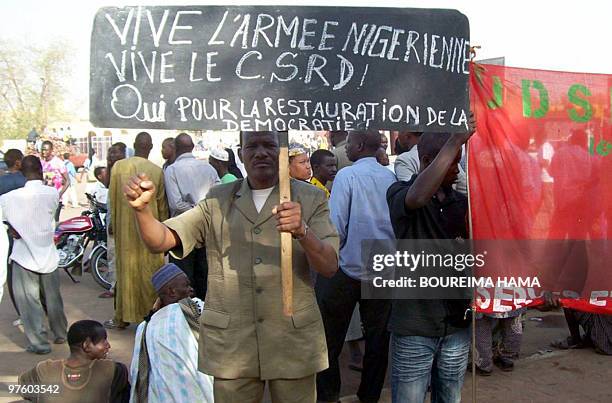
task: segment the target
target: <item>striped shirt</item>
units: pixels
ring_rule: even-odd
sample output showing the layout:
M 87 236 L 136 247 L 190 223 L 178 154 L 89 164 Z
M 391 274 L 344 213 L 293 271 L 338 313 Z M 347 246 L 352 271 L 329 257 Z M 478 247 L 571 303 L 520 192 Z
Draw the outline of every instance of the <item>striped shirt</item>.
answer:
M 184 316 L 179 303 L 173 303 L 162 308 L 152 316 L 146 329 L 146 335 L 147 347 L 150 364 L 148 392 L 148 398 L 150 402 L 178 403 L 190 402 L 213 403 L 213 378 L 198 371 L 198 343 Z M 139 369 L 138 364 L 143 330 L 146 322 L 142 322 L 137 328 L 130 372 L 132 387 L 130 402 L 136 402 L 136 381 Z M 201 310 L 203 307 L 203 301 L 193 298 Z
M 29 180 L 23 188 L 14 190 L 0 197 L 0 206 L 4 215 L 4 220 L 9 222 L 21 238 L 16 239 L 10 258 L 26 269 L 41 274 L 47 274 L 56 270 L 59 258 L 53 239 L 54 233 L 54 216 L 59 204 L 59 193 L 54 187 L 45 186 L 41 180 Z

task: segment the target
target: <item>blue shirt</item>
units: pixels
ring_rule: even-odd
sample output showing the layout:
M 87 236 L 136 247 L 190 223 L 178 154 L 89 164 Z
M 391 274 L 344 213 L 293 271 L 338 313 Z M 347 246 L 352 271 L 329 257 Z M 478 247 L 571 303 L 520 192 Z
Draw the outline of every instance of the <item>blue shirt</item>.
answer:
M 330 218 L 337 228 L 340 239 L 339 266 L 349 277 L 360 280 L 366 280 L 365 271 L 362 267 L 361 240 L 375 239 L 379 240 L 390 239 L 395 239 L 386 198 L 387 189 L 396 181 L 395 175 L 389 170 L 378 163 L 374 157 L 367 157 L 358 160 L 352 166 L 346 167 L 339 171 L 335 178 L 329 202 L 330 212 Z
M 65 159 L 64 163 L 69 177 L 70 182 L 71 186 L 76 184 L 76 177 L 77 173 L 74 164 L 70 161 Z
M 200 201 L 204 199 L 211 187 L 221 182 L 216 171 L 209 163 L 196 159 L 192 153 L 184 153 L 177 157 L 175 161 L 165 169 L 164 174 L 165 189 L 169 208 L 172 217 L 175 217 L 192 208 Z
M 25 183 L 26 183 L 26 179 L 21 172 L 15 172 L 11 173 L 9 172 L 4 175 L 0 176 L 0 195 L 2 195 L 16 189 L 24 187 Z

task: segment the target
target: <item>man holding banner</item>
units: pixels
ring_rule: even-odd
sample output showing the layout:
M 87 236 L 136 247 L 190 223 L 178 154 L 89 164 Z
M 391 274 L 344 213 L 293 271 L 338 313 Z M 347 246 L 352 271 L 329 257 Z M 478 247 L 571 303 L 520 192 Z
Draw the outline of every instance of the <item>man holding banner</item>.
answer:
M 417 299 L 411 300 L 395 299 L 393 303 L 389 325 L 392 336 L 392 390 L 394 403 L 423 402 L 430 384 L 433 402 L 459 402 L 470 349 L 470 321 L 466 316 L 470 301 L 439 299 Z M 397 239 L 467 239 L 467 198 L 452 188 L 458 174 L 462 146 L 474 132 L 474 122 L 469 133 L 444 134 L 424 133 L 419 144 L 420 172 L 408 182 L 402 181 L 391 186 L 387 192 L 387 199 L 394 231 Z
M 241 132 L 242 153 L 249 178 L 214 187 L 203 201 L 185 213 L 162 223 L 155 218 L 148 204 L 155 196 L 156 188 L 145 175 L 130 178 L 123 190 L 133 209 L 143 241 L 150 250 L 158 253 L 169 251 L 178 258 L 188 255 L 195 247 L 206 247 L 209 267 L 208 291 L 200 322 L 199 370 L 215 377 L 214 390 L 215 400 L 221 402 L 258 402 L 262 400 L 265 385 L 268 381 L 273 402 L 314 402 L 316 398 L 315 374 L 328 367 L 326 346 L 323 325 L 310 280 L 310 268 L 329 278 L 338 270 L 338 236 L 331 222 L 325 193 L 309 184 L 291 180 L 291 201 L 279 204 L 279 142 L 275 132 Z M 291 317 L 284 316 L 281 302 L 280 251 L 280 232 L 290 232 L 293 236 L 293 313 Z
M 245 402 L 260 401 L 267 380 L 273 401 L 313 402 L 315 398 L 315 374 L 329 367 L 323 325 L 310 280 L 309 269 L 331 278 L 338 269 L 338 236 L 330 220 L 325 193 L 311 185 L 291 180 L 291 201 L 275 206 L 285 195 L 285 174 L 279 172 L 279 142 L 272 131 L 301 130 L 331 131 L 337 152 L 345 154 L 338 167 L 349 161 L 342 140 L 346 139 L 346 131 L 403 130 L 453 132 L 467 126 L 469 61 L 469 24 L 467 18 L 456 10 L 341 8 L 291 6 L 280 7 L 198 6 L 102 8 L 97 12 L 92 35 L 90 88 L 91 122 L 99 127 L 212 130 L 242 130 L 242 155 L 249 178 L 211 188 L 209 195 L 194 208 L 161 224 L 152 213 L 155 187 L 146 176 L 131 177 L 124 190 L 135 215 L 143 242 L 155 253 L 169 251 L 179 258 L 198 248 L 207 248 L 209 269 L 207 303 L 201 318 L 200 370 L 215 377 L 215 400 Z M 285 317 L 281 300 L 286 306 L 293 296 L 293 315 Z M 293 246 L 292 260 L 287 246 L 281 239 Z

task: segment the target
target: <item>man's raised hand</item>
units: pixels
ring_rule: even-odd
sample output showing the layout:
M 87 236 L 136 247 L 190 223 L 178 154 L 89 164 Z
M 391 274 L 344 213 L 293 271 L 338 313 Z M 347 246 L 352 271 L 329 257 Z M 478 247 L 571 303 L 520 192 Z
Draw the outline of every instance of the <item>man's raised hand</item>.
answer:
M 468 127 L 466 131 L 461 133 L 454 133 L 453 136 L 455 138 L 462 144 L 466 143 L 472 136 L 475 133 L 476 129 L 476 121 L 474 113 L 471 110 L 470 112 L 468 124 Z
M 148 205 L 150 201 L 154 198 L 156 189 L 154 183 L 150 181 L 147 175 L 143 173 L 136 176 L 132 176 L 124 186 L 123 190 L 130 206 L 138 211 L 144 210 Z

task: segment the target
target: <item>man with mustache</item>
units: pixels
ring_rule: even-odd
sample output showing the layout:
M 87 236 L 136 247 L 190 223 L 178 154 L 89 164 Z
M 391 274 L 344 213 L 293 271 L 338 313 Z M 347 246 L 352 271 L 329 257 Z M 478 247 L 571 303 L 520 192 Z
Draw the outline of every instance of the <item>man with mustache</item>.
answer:
M 194 247 L 206 247 L 209 268 L 206 301 L 200 319 L 199 370 L 214 377 L 214 393 L 216 402 L 261 402 L 267 381 L 273 402 L 314 402 L 316 398 L 316 373 L 328 367 L 324 328 L 310 279 L 310 268 L 329 278 L 337 271 L 338 236 L 330 220 L 325 193 L 309 184 L 291 179 L 291 202 L 279 203 L 279 139 L 275 132 L 241 132 L 242 157 L 248 174 L 247 178 L 212 188 L 206 198 L 189 211 L 162 223 L 155 218 L 148 204 L 155 196 L 155 187 L 145 175 L 133 176 L 124 187 L 124 193 L 133 209 L 143 242 L 152 251 L 158 253 L 169 251 L 178 258 L 188 255 Z M 293 316 L 283 315 L 280 266 L 280 232 L 290 232 L 293 236 Z

